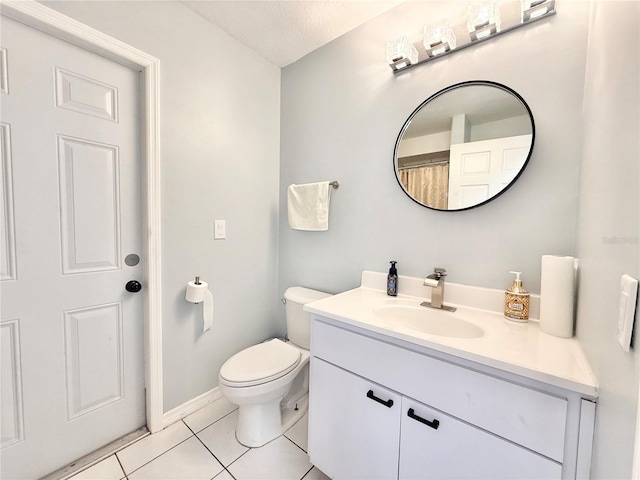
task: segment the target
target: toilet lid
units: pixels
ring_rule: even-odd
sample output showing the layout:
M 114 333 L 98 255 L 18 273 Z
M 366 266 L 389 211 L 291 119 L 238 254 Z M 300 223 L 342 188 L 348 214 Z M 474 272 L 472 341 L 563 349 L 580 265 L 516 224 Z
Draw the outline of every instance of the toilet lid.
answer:
M 245 349 L 234 355 L 225 362 L 220 371 L 220 377 L 227 382 L 244 386 L 250 386 L 268 382 L 284 375 L 294 369 L 300 363 L 301 352 L 296 348 L 276 339 L 268 341 Z

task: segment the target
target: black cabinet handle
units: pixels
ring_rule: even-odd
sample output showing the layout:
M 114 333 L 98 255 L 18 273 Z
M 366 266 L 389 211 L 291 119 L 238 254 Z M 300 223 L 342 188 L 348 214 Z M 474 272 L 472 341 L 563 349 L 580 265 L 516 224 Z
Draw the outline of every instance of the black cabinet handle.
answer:
M 389 408 L 393 407 L 393 400 L 391 399 L 385 401 L 375 396 L 373 390 L 369 390 L 367 393 L 367 397 Z
M 409 417 L 434 429 L 438 429 L 439 425 L 439 420 L 435 419 L 432 421 L 427 420 L 415 414 L 414 408 L 410 408 L 407 413 L 408 417 Z

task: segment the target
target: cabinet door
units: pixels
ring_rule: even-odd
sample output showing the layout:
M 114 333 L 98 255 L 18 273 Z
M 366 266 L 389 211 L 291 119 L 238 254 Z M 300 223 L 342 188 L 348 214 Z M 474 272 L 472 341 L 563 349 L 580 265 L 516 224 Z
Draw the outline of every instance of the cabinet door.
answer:
M 310 378 L 309 432 L 309 453 L 311 462 L 334 480 L 347 479 L 386 480 L 398 478 L 398 453 L 401 398 L 398 394 L 317 358 L 312 356 Z
M 548 480 L 561 478 L 562 466 L 556 462 L 462 421 L 449 416 L 403 396 L 401 428 L 401 438 L 399 478 L 408 480 L 425 479 L 543 479 Z

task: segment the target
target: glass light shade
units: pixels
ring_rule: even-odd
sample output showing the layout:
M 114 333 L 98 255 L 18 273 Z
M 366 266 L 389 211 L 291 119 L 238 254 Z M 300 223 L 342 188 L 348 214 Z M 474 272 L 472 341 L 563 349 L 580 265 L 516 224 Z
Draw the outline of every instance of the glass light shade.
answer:
M 475 3 L 469 6 L 468 15 L 467 27 L 472 41 L 478 40 L 500 31 L 500 10 L 497 2 L 492 0 Z
M 548 13 L 555 11 L 555 0 L 521 0 L 521 22 L 524 23 L 535 19 Z
M 418 53 L 415 47 L 411 43 L 406 35 L 403 36 L 393 41 L 387 42 L 387 61 L 393 70 L 398 70 L 416 63 L 418 59 Z
M 446 20 L 442 20 L 435 23 L 429 24 L 424 27 L 424 33 L 423 42 L 426 52 L 429 57 L 433 57 L 441 54 L 456 48 L 456 37 L 450 24 Z

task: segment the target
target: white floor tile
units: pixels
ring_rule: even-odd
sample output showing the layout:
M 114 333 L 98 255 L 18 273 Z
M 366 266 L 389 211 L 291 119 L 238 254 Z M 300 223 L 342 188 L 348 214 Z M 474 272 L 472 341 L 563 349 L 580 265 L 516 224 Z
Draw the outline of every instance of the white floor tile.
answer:
M 214 480 L 235 480 L 232 476 L 227 470 L 223 470 L 223 472 L 222 472 L 215 477 Z
M 238 412 L 234 411 L 198 433 L 197 435 L 207 447 L 225 467 L 230 464 L 250 449 L 244 446 L 237 441 L 235 435 L 235 429 L 237 421 Z
M 237 409 L 238 407 L 230 402 L 225 397 L 221 397 L 190 415 L 184 418 L 184 422 L 196 433 L 200 431 L 215 422 L 229 413 Z
M 305 476 L 302 480 L 330 480 L 330 478 L 317 468 L 314 466 Z
M 154 480 L 175 479 L 208 480 L 223 471 L 223 467 L 210 453 L 197 438 L 192 437 L 162 455 L 128 476 L 129 480 Z
M 155 434 L 149 435 L 117 453 L 119 459 L 126 474 L 129 474 L 191 436 L 192 432 L 188 429 L 184 423 L 180 421 Z
M 292 441 L 306 452 L 308 451 L 308 412 L 301 417 L 299 421 L 294 424 L 286 433 L 285 431 L 285 436 Z
M 125 475 L 115 455 L 111 456 L 74 476 L 69 479 L 71 480 L 121 480 Z
M 237 480 L 300 480 L 312 466 L 309 461 L 308 456 L 299 448 L 287 439 L 282 436 L 260 448 L 252 449 L 227 468 Z

